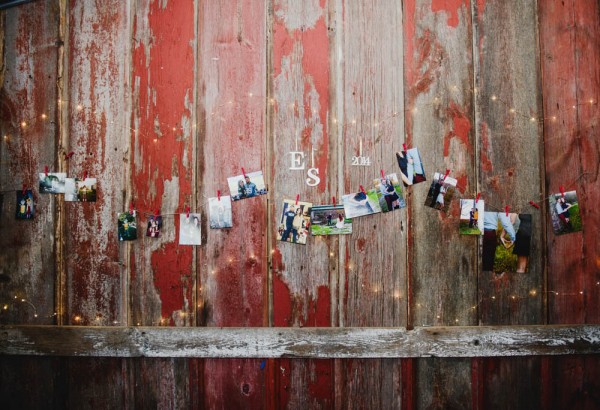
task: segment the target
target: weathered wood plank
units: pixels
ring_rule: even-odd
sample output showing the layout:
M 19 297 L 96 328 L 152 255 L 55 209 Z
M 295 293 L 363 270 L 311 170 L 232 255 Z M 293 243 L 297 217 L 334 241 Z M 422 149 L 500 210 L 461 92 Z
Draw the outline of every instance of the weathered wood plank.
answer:
M 0 96 L 0 192 L 3 197 L 2 214 L 2 231 L 0 241 L 0 323 L 14 323 L 49 324 L 54 323 L 54 275 L 55 255 L 54 236 L 57 195 L 38 195 L 38 175 L 47 165 L 51 173 L 57 171 L 57 119 L 56 98 L 57 63 L 58 11 L 48 3 L 37 3 L 3 12 L 4 50 L 2 57 L 2 78 Z M 24 184 L 34 192 L 35 214 L 32 221 L 15 219 L 16 193 Z
M 419 148 L 428 182 L 413 186 L 410 190 L 409 226 L 413 229 L 409 232 L 410 293 L 410 325 L 457 325 L 476 324 L 476 310 L 471 307 L 477 305 L 476 278 L 471 274 L 477 267 L 477 237 L 458 234 L 460 212 L 459 197 L 474 198 L 477 189 L 472 88 L 473 80 L 472 36 L 471 12 L 469 1 L 446 2 L 431 0 L 413 0 L 405 2 L 404 34 L 405 38 L 405 61 L 406 140 L 408 147 Z M 418 408 L 451 407 L 470 400 L 471 369 L 469 361 L 444 361 L 420 360 L 415 363 L 416 391 L 423 392 L 435 385 L 433 394 L 418 394 L 415 401 Z M 458 180 L 455 198 L 448 213 L 443 213 L 424 206 L 434 172 L 443 172 L 447 169 L 451 170 L 451 176 Z
M 600 354 L 600 326 L 594 325 L 519 326 L 421 327 L 410 330 L 402 328 L 205 328 L 195 327 L 181 328 L 135 327 L 32 326 L 0 326 L 0 355 L 90 356 L 101 357 L 212 357 L 235 358 L 381 358 L 432 357 L 484 357 L 542 355 Z
M 266 1 L 242 0 L 223 2 L 199 1 L 198 44 L 198 114 L 199 122 L 197 174 L 200 185 L 198 203 L 204 205 L 204 213 L 208 212 L 207 199 L 217 196 L 217 189 L 224 195 L 229 195 L 226 178 L 248 172 L 262 170 L 267 182 L 269 175 L 266 165 L 266 114 L 267 56 Z M 233 227 L 228 229 L 210 229 L 203 217 L 203 233 L 206 241 L 199 251 L 197 296 L 198 304 L 198 326 L 268 326 L 267 259 L 267 196 L 255 197 L 233 203 Z M 209 408 L 222 407 L 264 408 L 266 399 L 264 375 L 258 360 L 236 360 L 228 361 L 206 360 L 203 367 L 202 406 Z

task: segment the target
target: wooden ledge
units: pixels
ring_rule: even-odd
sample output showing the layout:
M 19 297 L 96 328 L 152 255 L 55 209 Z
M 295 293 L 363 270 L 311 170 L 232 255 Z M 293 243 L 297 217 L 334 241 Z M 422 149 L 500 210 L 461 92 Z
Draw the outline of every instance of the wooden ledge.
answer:
M 313 358 L 320 359 L 343 358 L 379 358 L 474 357 L 549 355 L 579 355 L 600 353 L 600 325 L 588 325 L 562 326 L 423 327 L 408 331 L 403 328 L 230 328 L 120 327 L 44 326 L 0 326 L 0 355 L 76 356 L 105 357 L 178 357 L 201 358 Z

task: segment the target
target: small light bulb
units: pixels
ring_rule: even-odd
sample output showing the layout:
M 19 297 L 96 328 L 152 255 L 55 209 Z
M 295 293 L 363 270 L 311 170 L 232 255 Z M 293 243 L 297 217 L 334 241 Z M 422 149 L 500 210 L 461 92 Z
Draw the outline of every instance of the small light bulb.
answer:
M 46 118 L 47 120 L 47 115 L 43 113 L 42 115 L 41 113 L 41 118 L 45 120 Z
M 24 121 L 21 122 L 21 127 L 24 128 L 27 126 L 27 123 Z
M 497 100 L 497 96 L 496 95 L 492 95 L 491 98 L 492 101 L 496 101 Z
M 77 105 L 77 107 L 76 107 L 78 111 L 82 111 L 83 110 L 83 106 L 81 105 Z
M 515 113 L 515 109 L 514 108 L 510 108 L 509 111 L 509 112 L 514 114 Z
M 535 122 L 536 120 L 536 118 L 535 117 L 531 117 L 530 120 L 531 122 Z

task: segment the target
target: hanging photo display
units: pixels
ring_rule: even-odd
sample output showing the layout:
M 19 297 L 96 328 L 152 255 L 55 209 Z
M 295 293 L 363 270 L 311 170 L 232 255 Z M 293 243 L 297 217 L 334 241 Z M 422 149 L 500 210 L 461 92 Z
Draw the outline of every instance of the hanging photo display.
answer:
M 137 239 L 137 226 L 136 215 L 135 211 L 131 212 L 124 212 L 118 214 L 118 236 L 120 241 L 131 241 Z
M 457 180 L 444 174 L 435 172 L 430 188 L 425 203 L 425 205 L 444 212 L 448 211 L 452 198 L 453 198 Z
M 559 235 L 581 231 L 582 229 L 582 222 L 580 214 L 579 202 L 576 191 L 567 192 L 549 195 L 549 206 L 554 234 Z
M 232 200 L 235 201 L 267 194 L 267 190 L 265 185 L 262 171 L 252 172 L 227 178 Z
M 347 218 L 352 218 L 369 215 L 381 212 L 378 196 L 376 191 L 373 189 L 366 192 L 362 191 L 357 193 L 345 195 L 342 197 L 342 201 Z
M 352 234 L 352 219 L 346 217 L 343 205 L 322 205 L 320 206 L 313 206 L 310 215 L 310 231 L 312 236 L 327 235 Z
M 39 173 L 39 194 L 65 194 L 65 187 L 66 173 Z
M 283 208 L 277 231 L 277 240 L 305 245 L 307 240 L 310 226 L 312 203 L 304 202 L 293 200 L 283 200 Z
M 508 216 L 503 212 L 484 212 L 484 231 L 482 255 L 482 269 L 485 271 L 493 271 L 497 274 L 508 272 L 526 273 L 530 253 L 532 228 L 532 216 L 529 214 L 523 214 L 509 213 Z
M 35 212 L 33 193 L 32 190 L 17 190 L 16 193 L 16 219 L 21 220 L 28 220 L 33 219 Z
M 396 153 L 396 158 L 402 174 L 400 176 L 405 186 L 409 186 L 415 184 L 426 181 L 424 167 L 419 152 L 417 148 L 413 148 L 397 152 Z
M 65 178 L 65 192 L 64 199 L 68 202 L 96 202 L 97 198 L 97 192 L 96 188 L 97 182 L 97 178 L 87 178 L 83 179 L 75 178 Z
M 231 228 L 233 226 L 232 221 L 232 204 L 230 196 L 217 197 L 209 198 L 209 225 L 211 229 Z
M 148 220 L 146 234 L 147 237 L 156 238 L 160 237 L 160 235 L 162 228 L 162 216 L 158 215 L 149 215 Z
M 194 213 L 188 214 L 180 214 L 179 245 L 201 245 L 201 219 L 200 214 Z
M 479 235 L 483 234 L 484 228 L 484 222 L 483 218 L 484 214 L 484 200 L 464 199 L 460 199 L 460 205 L 461 209 L 459 227 L 459 233 L 467 235 Z
M 403 189 L 396 174 L 392 173 L 381 178 L 374 179 L 374 186 L 377 193 L 379 205 L 383 213 L 389 212 L 395 210 L 406 207 L 406 204 L 403 195 Z

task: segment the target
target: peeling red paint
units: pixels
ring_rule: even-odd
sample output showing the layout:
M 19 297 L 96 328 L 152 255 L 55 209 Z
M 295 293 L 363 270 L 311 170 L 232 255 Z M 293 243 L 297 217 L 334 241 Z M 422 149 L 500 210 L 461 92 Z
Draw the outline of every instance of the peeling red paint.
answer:
M 483 122 L 481 125 L 480 135 L 482 146 L 480 151 L 481 159 L 481 167 L 484 172 L 489 172 L 493 171 L 493 164 L 491 160 L 489 155 L 490 149 L 489 132 L 487 123 Z
M 464 146 L 469 155 L 473 155 L 474 151 L 471 142 L 470 134 L 471 128 L 471 123 L 469 118 L 461 108 L 455 102 L 451 102 L 447 110 L 448 116 L 452 119 L 453 129 L 444 136 L 444 156 L 449 157 L 449 151 L 451 140 L 456 137 Z
M 432 0 L 431 5 L 431 11 L 436 12 L 445 11 L 448 15 L 447 25 L 450 27 L 456 28 L 459 23 L 459 15 L 458 17 L 459 9 L 463 6 L 465 6 L 466 10 L 470 10 L 469 4 L 469 0 Z

